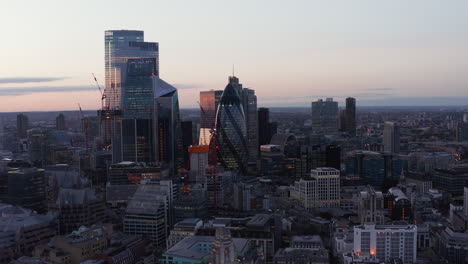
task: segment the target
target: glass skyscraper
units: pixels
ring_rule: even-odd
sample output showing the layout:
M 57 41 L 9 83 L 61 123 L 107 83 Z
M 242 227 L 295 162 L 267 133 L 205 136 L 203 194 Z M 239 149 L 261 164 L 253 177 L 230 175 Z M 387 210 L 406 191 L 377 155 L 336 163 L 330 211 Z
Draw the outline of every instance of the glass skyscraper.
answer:
M 222 95 L 217 113 L 216 126 L 217 144 L 220 163 L 226 168 L 230 170 L 245 174 L 246 172 L 248 157 L 246 120 L 241 100 L 240 90 L 236 84 L 232 82 L 232 78 L 231 78 Z
M 332 100 L 334 98 L 328 98 L 324 101 L 320 99 L 312 103 L 312 129 L 314 133 L 332 133 L 338 131 L 338 103 Z
M 153 161 L 154 155 L 152 146 L 153 138 L 152 108 L 153 106 L 153 78 L 157 69 L 157 60 L 154 58 L 144 58 L 140 59 L 129 59 L 127 63 L 126 84 L 125 90 L 122 96 L 123 116 L 121 123 L 121 138 L 120 136 L 121 153 L 113 152 L 118 155 L 121 154 L 121 161 L 148 162 Z
M 121 109 L 122 103 L 122 94 L 125 90 L 127 60 L 134 58 L 156 58 L 156 64 L 155 75 L 159 77 L 159 56 L 158 43 L 154 42 L 144 42 L 144 31 L 128 30 L 109 30 L 105 32 L 105 84 L 106 106 L 111 109 Z
M 201 113 L 200 132 L 199 141 L 199 145 L 209 145 L 211 138 L 211 131 L 214 127 L 216 118 L 216 114 L 218 107 L 223 91 L 221 90 L 212 90 L 208 91 L 204 91 L 200 92 L 200 106 L 202 110 Z
M 163 162 L 169 165 L 173 172 L 183 168 L 183 145 L 179 105 L 177 89 L 156 76 L 153 79 L 154 103 L 153 109 L 154 137 L 154 145 L 156 160 Z

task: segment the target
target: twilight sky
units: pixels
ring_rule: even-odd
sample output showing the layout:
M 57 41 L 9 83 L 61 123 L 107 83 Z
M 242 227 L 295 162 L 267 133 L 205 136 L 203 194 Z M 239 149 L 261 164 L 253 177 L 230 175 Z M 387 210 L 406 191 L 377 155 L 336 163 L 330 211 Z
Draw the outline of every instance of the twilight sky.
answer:
M 245 86 L 256 90 L 259 106 L 308 106 L 312 100 L 323 97 L 333 97 L 341 103 L 346 96 L 356 97 L 359 105 L 407 105 L 468 104 L 468 0 L 398 0 L 386 1 L 364 0 L 357 1 L 341 0 L 294 0 L 290 1 L 262 0 L 137 1 L 95 0 L 66 1 L 60 0 L 3 1 L 0 5 L 0 111 L 76 110 L 78 101 L 84 109 L 97 109 L 100 104 L 100 96 L 90 73 L 95 73 L 102 86 L 104 82 L 104 31 L 110 29 L 136 29 L 145 31 L 145 41 L 159 42 L 161 78 L 179 88 L 180 107 L 196 107 L 199 91 L 224 88 L 234 63 L 236 75 Z

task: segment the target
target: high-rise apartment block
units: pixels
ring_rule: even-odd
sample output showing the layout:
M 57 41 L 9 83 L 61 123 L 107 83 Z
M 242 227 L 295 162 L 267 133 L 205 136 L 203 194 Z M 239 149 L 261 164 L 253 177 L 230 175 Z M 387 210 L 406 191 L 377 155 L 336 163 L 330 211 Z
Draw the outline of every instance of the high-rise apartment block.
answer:
M 399 153 L 400 151 L 400 128 L 397 122 L 385 122 L 385 124 L 383 134 L 384 151 L 392 153 Z
M 338 208 L 340 205 L 340 171 L 333 168 L 323 167 L 311 170 L 310 178 L 308 179 L 303 178 L 295 182 L 291 192 L 292 197 L 300 202 L 305 209 L 322 208 Z
M 106 106 L 111 109 L 120 109 L 122 105 L 122 94 L 125 90 L 127 69 L 127 63 L 129 59 L 138 58 L 154 58 L 156 61 L 155 75 L 159 77 L 159 54 L 158 43 L 152 42 L 144 42 L 144 32 L 135 30 L 109 30 L 105 32 L 105 83 Z
M 338 131 L 338 102 L 333 101 L 333 98 L 328 98 L 324 101 L 321 99 L 312 103 L 312 129 L 314 133 L 332 133 Z

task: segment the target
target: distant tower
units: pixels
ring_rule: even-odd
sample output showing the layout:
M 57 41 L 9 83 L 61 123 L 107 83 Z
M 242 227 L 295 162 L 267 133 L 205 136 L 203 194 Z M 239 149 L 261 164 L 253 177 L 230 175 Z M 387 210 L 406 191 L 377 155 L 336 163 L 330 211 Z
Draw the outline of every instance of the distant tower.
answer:
M 356 129 L 356 99 L 354 98 L 350 97 L 346 98 L 346 106 L 344 114 L 344 128 L 345 132 L 347 132 L 351 135 L 355 135 Z
M 259 145 L 265 145 L 270 143 L 271 137 L 270 117 L 269 110 L 268 108 L 263 108 L 263 107 L 258 109 L 258 135 Z
M 20 139 L 26 138 L 27 136 L 27 131 L 29 127 L 29 120 L 27 116 L 23 114 L 18 114 L 17 117 L 17 137 Z
M 65 120 L 65 116 L 61 113 L 56 117 L 56 130 L 62 131 L 66 130 Z
M 209 145 L 211 138 L 211 134 L 210 130 L 214 128 L 218 106 L 223 92 L 222 90 L 211 90 L 209 91 L 204 91 L 200 92 L 200 101 L 199 101 L 201 109 L 200 126 L 199 141 L 199 145 Z
M 236 263 L 236 256 L 235 251 L 234 244 L 232 239 L 230 230 L 225 228 L 217 228 L 215 235 L 215 240 L 213 243 L 213 249 L 212 247 L 213 255 L 213 264 L 229 264 Z
M 332 100 L 334 98 L 327 98 L 325 102 L 321 99 L 317 100 L 319 101 L 312 102 L 312 128 L 314 133 L 332 133 L 338 131 L 338 103 Z
M 244 112 L 246 120 L 247 136 L 247 141 L 248 149 L 249 161 L 255 162 L 258 156 L 258 151 L 259 146 L 258 141 L 258 125 L 257 102 L 257 97 L 255 94 L 255 90 L 247 88 L 243 88 L 241 93 Z
M 399 153 L 400 151 L 400 129 L 398 124 L 394 122 L 386 122 L 384 127 L 383 138 L 384 147 L 384 151 L 392 153 Z

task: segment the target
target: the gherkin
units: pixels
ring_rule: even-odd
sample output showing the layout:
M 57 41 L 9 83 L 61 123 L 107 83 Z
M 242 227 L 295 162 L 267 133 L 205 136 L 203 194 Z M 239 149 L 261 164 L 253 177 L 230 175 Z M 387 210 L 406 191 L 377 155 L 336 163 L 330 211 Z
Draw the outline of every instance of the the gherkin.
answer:
M 236 86 L 231 81 L 226 87 L 221 97 L 217 112 L 216 123 L 216 137 L 218 149 L 218 155 L 219 161 L 225 168 L 242 174 L 246 173 L 248 157 L 246 137 L 247 135 L 247 131 L 244 112 L 242 107 L 240 95 Z

